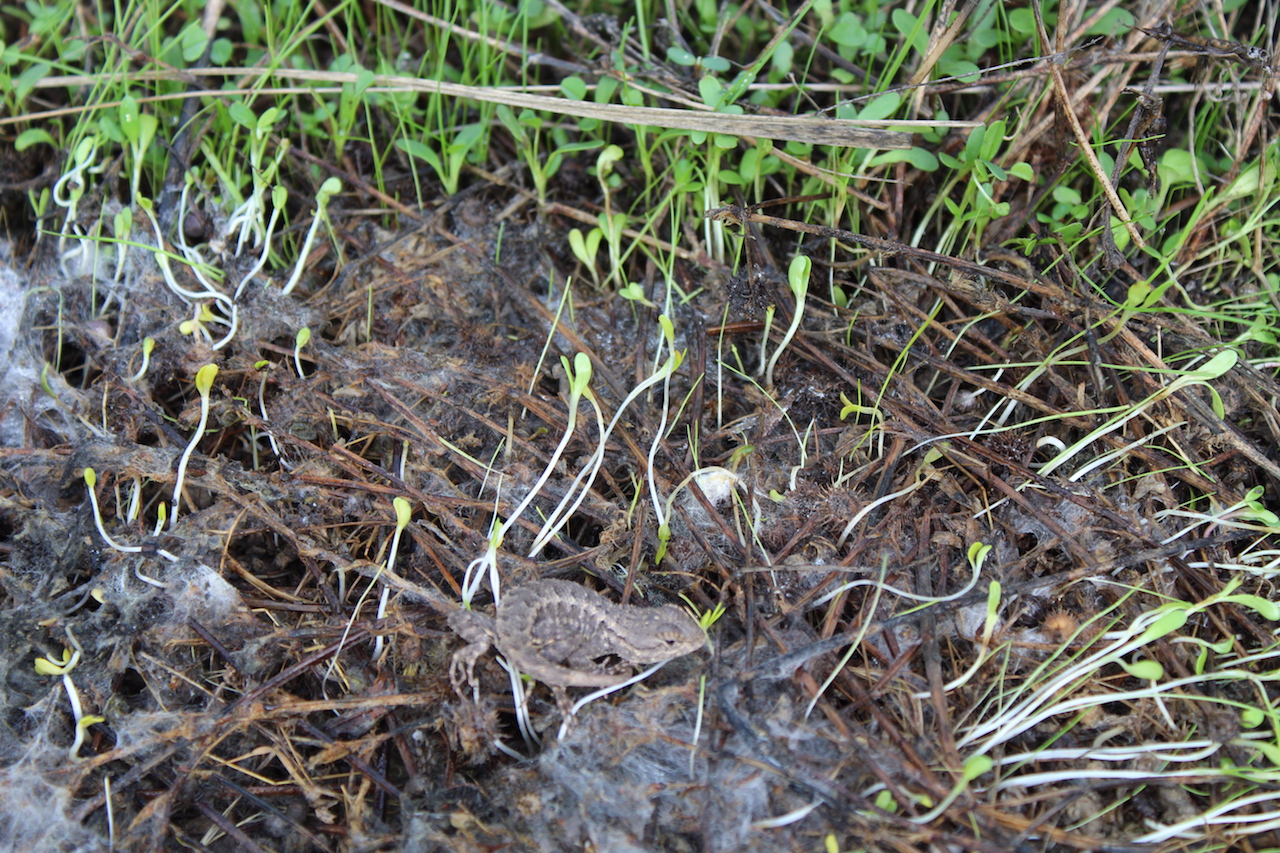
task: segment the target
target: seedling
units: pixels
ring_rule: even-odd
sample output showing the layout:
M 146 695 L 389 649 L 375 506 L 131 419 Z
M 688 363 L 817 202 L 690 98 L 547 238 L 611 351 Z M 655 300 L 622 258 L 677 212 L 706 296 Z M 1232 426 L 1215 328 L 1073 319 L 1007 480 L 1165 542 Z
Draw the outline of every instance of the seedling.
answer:
M 142 346 L 142 362 L 137 372 L 128 379 L 131 383 L 140 381 L 145 375 L 149 366 L 149 359 L 155 345 L 155 339 L 149 336 L 143 339 Z
M 226 335 L 212 345 L 216 351 L 224 346 L 234 337 L 238 322 L 238 309 L 233 300 L 207 284 L 204 291 L 192 291 L 179 284 L 170 265 L 170 254 L 163 249 L 165 243 L 159 223 L 154 214 L 154 206 L 151 200 L 140 196 L 135 199 L 152 226 L 156 241 L 156 247 L 153 251 L 153 255 L 167 285 L 183 301 L 193 305 L 195 313 L 184 333 L 204 333 L 210 340 L 212 336 L 204 332 L 203 325 L 210 322 L 224 323 L 228 328 Z M 209 306 L 200 304 L 202 300 L 211 300 L 222 308 L 222 317 L 215 316 Z
M 235 292 L 235 298 L 238 299 L 249 283 L 264 268 L 270 254 L 270 246 L 271 238 L 277 223 L 287 201 L 288 191 L 282 186 L 276 186 L 272 192 L 272 201 L 273 207 L 270 219 L 266 227 L 265 237 L 262 242 L 262 249 L 258 260 L 242 279 Z
M 664 557 L 671 536 L 671 532 L 668 519 L 673 515 L 674 501 L 678 494 L 692 482 L 696 481 L 706 497 L 713 505 L 721 504 L 732 495 L 734 490 L 741 482 L 741 478 L 733 472 L 721 466 L 709 466 L 695 470 L 688 475 L 668 494 L 665 505 L 665 512 L 659 513 L 660 522 L 658 530 L 659 546 L 654 558 L 654 564 L 659 565 Z
M 811 259 L 804 255 L 797 255 L 790 263 L 788 275 L 789 286 L 795 299 L 795 308 L 791 324 L 778 347 L 767 363 L 765 389 L 773 389 L 773 371 L 779 357 L 792 340 L 802 321 L 812 265 Z
M 67 629 L 68 637 L 75 651 L 64 648 L 61 662 L 54 662 L 45 657 L 37 657 L 33 665 L 38 675 L 60 675 L 71 707 L 75 724 L 75 733 L 74 740 L 68 751 L 69 758 L 73 761 L 79 761 L 78 749 L 82 746 L 85 732 L 90 726 L 106 721 L 103 716 L 84 714 L 77 688 L 69 675 L 82 658 L 82 649 L 73 634 Z
M 233 210 L 225 224 L 228 235 L 239 231 L 235 252 L 236 257 L 241 256 L 248 240 L 252 237 L 254 246 L 269 244 L 269 230 L 264 234 L 265 193 L 275 180 L 279 166 L 288 148 L 287 142 L 281 145 L 274 160 L 264 162 L 264 156 L 274 125 L 285 115 L 278 107 L 270 107 L 257 116 L 242 101 L 235 101 L 227 109 L 232 120 L 249 131 L 249 173 L 252 181 L 252 189 L 248 197 Z M 219 159 L 207 140 L 202 140 L 201 149 L 207 162 L 216 167 Z M 237 182 L 228 174 L 222 178 L 228 191 L 238 196 Z M 276 212 L 282 209 L 283 203 L 278 201 L 282 188 L 278 186 L 272 191 Z
M 663 340 L 670 352 L 670 356 L 662 372 L 663 395 L 660 420 L 647 456 L 649 489 L 653 507 L 658 524 L 660 545 L 653 564 L 658 565 L 665 554 L 665 546 L 671 535 L 668 518 L 657 490 L 657 479 L 654 474 L 656 453 L 660 442 L 664 439 L 667 430 L 666 426 L 669 413 L 670 393 L 670 379 L 683 359 L 683 352 L 676 350 L 674 326 L 671 320 L 664 314 L 659 317 Z
M 923 825 L 931 822 L 947 810 L 953 802 L 967 790 L 971 782 L 991 771 L 994 766 L 994 761 L 988 756 L 979 754 L 972 756 L 965 761 L 959 777 L 952 789 L 933 809 L 924 814 L 911 818 L 912 822 Z
M 126 94 L 116 111 L 120 130 L 124 134 L 127 152 L 132 165 L 132 173 L 130 198 L 136 198 L 140 195 L 141 175 L 143 162 L 155 136 L 159 123 L 154 115 L 141 112 L 137 100 L 130 94 Z
M 79 240 L 80 235 L 72 233 L 77 240 L 76 248 L 67 251 L 65 245 L 69 232 L 75 232 L 79 227 L 77 220 L 78 204 L 88 187 L 87 175 L 101 172 L 106 166 L 97 164 L 97 153 L 102 139 L 95 132 L 84 137 L 76 144 L 71 157 L 71 166 L 54 185 L 52 195 L 53 203 L 64 208 L 66 212 L 58 243 L 58 253 L 64 274 L 68 274 L 67 263 L 88 249 Z
M 445 141 L 444 134 L 431 134 L 438 139 L 443 151 L 443 156 L 431 146 L 421 141 L 402 137 L 396 140 L 395 145 L 410 156 L 419 158 L 427 162 L 437 174 L 447 195 L 453 195 L 457 193 L 463 167 L 470 152 L 481 141 L 484 134 L 484 127 L 477 122 L 458 127 L 452 141 Z
M 262 420 L 266 423 L 270 421 L 265 404 L 266 385 L 268 376 L 267 369 L 270 365 L 266 360 L 255 363 L 255 368 L 262 372 L 258 392 L 259 408 Z M 282 464 L 285 464 L 279 445 L 270 430 L 266 430 L 266 434 L 273 451 Z M 255 443 L 255 466 L 256 464 L 256 441 Z
M 326 672 L 325 679 L 328 680 L 337 665 L 339 655 L 364 603 L 384 572 L 393 573 L 401 535 L 411 518 L 411 503 L 403 497 L 398 496 L 392 500 L 396 518 L 396 525 L 385 563 L 379 566 L 368 586 L 364 589 L 356 603 Z M 384 618 L 389 599 L 390 587 L 383 583 L 377 614 L 378 619 Z M 381 657 L 384 646 L 384 636 L 378 635 L 375 640 L 373 657 L 375 661 Z
M 194 450 L 203 436 L 209 413 L 209 397 L 212 385 L 218 372 L 218 366 L 209 363 L 196 372 L 195 385 L 201 400 L 200 419 L 191 439 L 180 458 L 175 483 L 172 501 L 172 513 L 170 519 L 170 526 L 175 525 L 179 514 L 180 498 L 187 465 Z
M 411 519 L 412 508 L 410 502 L 403 497 L 398 496 L 392 500 L 396 515 L 396 525 L 384 570 L 393 572 L 401 535 Z M 390 588 L 384 584 L 381 594 L 377 616 L 379 620 L 385 618 L 389 597 Z M 379 634 L 375 640 L 374 655 L 375 660 L 381 656 L 384 638 Z M 378 574 L 374 575 L 373 583 L 377 582 L 378 576 L 383 570 L 380 565 Z
M 1002 586 L 998 581 L 992 581 L 989 587 L 986 615 L 981 636 L 978 642 L 980 650 L 969 669 L 951 682 L 944 685 L 944 691 L 952 691 L 964 685 L 977 673 L 990 656 L 990 645 L 998 620 Z M 992 550 L 992 546 L 975 542 L 970 547 L 968 553 L 969 561 L 975 577 L 980 573 L 981 567 L 988 553 Z
M 603 230 L 596 226 L 584 235 L 581 229 L 575 228 L 571 229 L 568 236 L 570 247 L 575 257 L 586 267 L 592 278 L 595 285 L 600 286 L 599 272 L 596 262 L 600 243 L 603 237 Z
M 117 257 L 113 280 L 119 283 L 125 268 L 125 262 L 128 249 L 128 240 L 132 231 L 132 208 L 127 206 L 122 208 L 113 216 L 113 233 L 117 241 L 116 246 Z
M 632 282 L 619 291 L 618 295 L 627 300 L 638 303 L 652 309 L 657 307 L 654 303 L 645 296 L 643 288 L 639 283 Z
M 496 603 L 498 598 L 497 553 L 507 531 L 513 526 L 541 491 L 557 465 L 576 429 L 578 404 L 586 392 L 592 373 L 590 358 L 585 353 L 578 353 L 574 359 L 574 369 L 570 368 L 567 358 L 561 360 L 570 385 L 566 430 L 539 478 L 501 526 L 491 532 L 487 552 L 467 566 L 463 584 L 463 606 L 469 608 L 471 600 L 479 589 L 487 569 Z M 542 547 L 535 542 L 535 549 Z
M 295 340 L 295 345 L 293 351 L 293 356 L 298 374 L 300 378 L 305 379 L 305 374 L 301 363 L 300 356 L 301 351 L 311 339 L 311 332 L 309 328 L 304 326 L 296 333 Z
M 332 228 L 327 213 L 327 206 L 331 197 L 341 191 L 342 187 L 340 179 L 331 176 L 323 182 L 316 196 L 316 205 L 311 226 L 298 257 L 292 276 L 281 292 L 285 295 L 290 294 L 300 279 L 312 247 L 318 229 L 322 222 L 331 232 Z
M 532 178 L 540 207 L 545 207 L 548 187 L 551 178 L 557 174 L 567 154 L 596 149 L 604 144 L 602 140 L 593 140 L 562 144 L 552 150 L 544 162 L 541 156 L 544 118 L 531 110 L 524 108 L 517 117 L 508 105 L 498 105 L 497 116 L 513 137 Z
M 1217 379 L 1233 367 L 1239 358 L 1235 350 L 1228 349 L 1220 352 L 1197 369 L 1186 372 L 1167 385 L 1092 431 L 1059 453 L 1039 470 L 1040 476 L 1045 476 L 1060 467 L 1093 442 L 1119 428 L 1148 409 L 1155 403 L 1168 397 L 1178 390 L 1197 385 L 1205 386 L 1209 391 L 1213 401 L 1213 409 L 1220 418 L 1224 416 L 1223 402 L 1217 392 L 1210 384 L 1210 380 Z
M 598 155 L 596 163 L 597 178 L 600 184 L 603 195 L 604 209 L 598 216 L 601 231 L 609 251 L 610 263 L 610 279 L 620 288 L 625 285 L 622 268 L 623 254 L 621 247 L 622 235 L 629 219 L 624 212 L 614 212 L 612 208 L 612 187 L 609 177 L 615 165 L 624 155 L 622 149 L 616 145 L 609 145 Z
M 596 449 L 568 489 L 565 496 L 550 515 L 540 531 L 529 554 L 530 558 L 535 557 L 565 524 L 588 494 L 604 459 L 605 447 L 609 437 L 630 405 L 654 385 L 667 382 L 683 360 L 683 352 L 672 349 L 668 359 L 649 377 L 634 388 L 620 404 L 612 420 L 602 431 Z M 675 333 L 669 319 L 663 315 L 658 319 L 664 330 L 664 340 L 668 326 Z M 593 396 L 588 395 L 588 399 L 596 409 L 599 418 L 599 409 Z
M 100 535 L 110 548 L 123 553 L 139 554 L 147 550 L 140 546 L 126 546 L 119 543 L 106 532 L 96 495 L 96 471 L 90 467 L 86 467 L 83 472 L 83 478 L 86 484 L 96 526 Z M 161 588 L 167 588 L 167 584 L 141 574 L 140 568 L 135 567 L 135 576 L 146 584 Z M 171 562 L 176 562 L 178 558 L 171 553 L 164 549 L 157 548 L 154 553 Z M 162 503 L 159 509 L 163 512 L 164 507 Z
M 936 448 L 931 448 L 926 454 L 923 464 L 917 468 L 913 482 L 899 491 L 884 496 L 869 503 L 849 520 L 837 541 L 837 546 L 842 546 L 859 522 L 877 507 L 884 504 L 902 497 L 921 487 L 938 475 L 932 464 L 943 456 Z

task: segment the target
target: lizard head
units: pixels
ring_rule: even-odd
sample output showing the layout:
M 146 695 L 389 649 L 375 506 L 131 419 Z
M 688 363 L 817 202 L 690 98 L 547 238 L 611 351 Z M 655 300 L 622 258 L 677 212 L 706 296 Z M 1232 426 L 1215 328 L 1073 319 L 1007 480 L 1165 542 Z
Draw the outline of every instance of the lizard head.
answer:
M 636 623 L 628 634 L 627 656 L 634 662 L 656 663 L 684 656 L 706 646 L 707 638 L 705 631 L 685 610 L 674 604 L 661 607 L 639 610 L 634 614 Z

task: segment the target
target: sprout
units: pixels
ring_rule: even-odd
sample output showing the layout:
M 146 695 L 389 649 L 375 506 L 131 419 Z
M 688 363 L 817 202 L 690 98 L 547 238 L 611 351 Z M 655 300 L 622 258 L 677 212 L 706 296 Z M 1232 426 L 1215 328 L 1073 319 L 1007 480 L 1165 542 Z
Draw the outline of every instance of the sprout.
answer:
M 773 373 L 775 365 L 783 351 L 789 344 L 800 326 L 804 311 L 811 270 L 811 259 L 807 256 L 799 255 L 793 258 L 789 268 L 788 279 L 795 301 L 795 307 L 791 324 L 778 347 L 767 363 L 765 388 L 773 389 Z
M 265 423 L 270 421 L 265 404 L 265 395 L 267 379 L 267 368 L 270 362 L 262 361 L 255 364 L 255 368 L 262 372 L 258 393 L 258 400 L 262 419 Z M 283 466 L 285 464 L 279 445 L 271 431 L 267 429 L 266 434 L 273 450 Z M 256 457 L 256 435 L 255 438 L 255 469 L 257 464 Z
M 237 300 L 249 283 L 262 269 L 266 265 L 270 251 L 270 242 L 274 229 L 287 201 L 288 193 L 284 187 L 276 186 L 272 192 L 273 210 L 267 226 L 261 254 L 254 266 L 245 274 L 237 288 L 234 295 Z
M 325 679 L 329 678 L 337 664 L 338 657 L 365 601 L 384 571 L 393 572 L 395 560 L 402 532 L 411 520 L 411 503 L 405 497 L 396 497 L 393 502 L 397 520 L 395 529 L 385 565 L 380 565 L 370 584 L 360 596 L 347 623 L 337 648 L 331 658 Z M 389 587 L 384 584 L 381 595 L 377 618 L 383 619 L 389 597 Z M 375 661 L 382 653 L 384 638 L 380 635 L 375 638 L 374 656 Z
M 284 295 L 290 294 L 298 282 L 315 238 L 316 233 L 321 222 L 328 223 L 327 206 L 330 197 L 341 190 L 341 182 L 336 177 L 331 177 L 322 184 L 316 198 L 316 212 L 300 253 L 292 276 L 282 291 Z
M 142 345 L 142 363 L 138 371 L 127 380 L 132 383 L 139 381 L 143 378 L 149 366 L 149 358 L 154 349 L 155 343 L 155 339 L 149 336 L 144 338 Z
M 311 340 L 311 332 L 309 328 L 304 326 L 296 334 L 293 355 L 298 374 L 300 378 L 305 379 L 305 374 L 302 367 L 300 359 L 300 351 Z
M 142 553 L 145 549 L 141 546 L 125 546 L 115 541 L 105 530 L 95 492 L 96 482 L 96 471 L 90 467 L 86 467 L 83 472 L 83 477 L 87 487 L 96 526 L 100 535 L 110 547 L 122 553 Z M 141 574 L 140 567 L 135 567 L 135 576 L 145 583 L 160 588 L 167 588 L 167 584 Z M 164 549 L 155 549 L 158 555 L 172 562 L 177 562 L 177 557 Z M 159 508 L 162 518 L 165 508 L 162 503 Z
M 132 207 L 123 207 L 113 216 L 113 233 L 117 240 L 117 262 L 113 280 L 118 283 L 123 275 L 128 247 L 128 240 L 132 230 Z
M 75 722 L 75 738 L 68 752 L 69 758 L 74 761 L 79 760 L 78 751 L 83 743 L 85 731 L 94 724 L 104 722 L 106 718 L 96 715 L 87 715 L 83 711 L 78 692 L 69 674 L 82 658 L 82 648 L 68 628 L 67 634 L 75 651 L 64 648 L 60 664 L 45 657 L 36 658 L 34 665 L 37 674 L 60 676 L 67 694 Z
M 196 389 L 201 398 L 201 411 L 199 423 L 180 459 L 172 501 L 173 508 L 170 523 L 171 527 L 176 523 L 179 512 L 180 495 L 187 465 L 191 455 L 203 435 L 207 423 L 209 408 L 209 395 L 218 371 L 216 364 L 207 364 L 197 372 L 195 380 Z
M 405 497 L 397 497 L 392 501 L 396 513 L 397 521 L 386 563 L 386 571 L 393 571 L 396 556 L 402 532 L 410 521 L 412 509 L 410 502 Z M 385 617 L 390 588 L 384 584 L 381 594 L 377 616 L 379 620 Z M 384 638 L 380 635 L 375 639 L 374 656 L 375 660 L 379 658 L 382 652 Z M 373 580 L 377 582 L 377 574 Z

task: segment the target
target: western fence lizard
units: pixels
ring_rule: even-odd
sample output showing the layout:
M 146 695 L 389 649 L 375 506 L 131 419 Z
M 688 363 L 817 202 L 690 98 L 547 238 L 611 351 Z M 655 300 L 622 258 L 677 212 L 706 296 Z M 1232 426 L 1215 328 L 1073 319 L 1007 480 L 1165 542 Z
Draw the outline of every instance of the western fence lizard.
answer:
M 706 645 L 706 633 L 689 614 L 674 604 L 653 608 L 620 605 L 579 584 L 562 580 L 539 580 L 516 587 L 502 596 L 494 616 L 468 610 L 454 610 L 448 614 L 449 625 L 470 644 L 454 654 L 450 676 L 459 690 L 464 672 L 468 683 L 474 684 L 474 663 L 493 645 L 512 665 L 535 680 L 556 687 L 600 687 L 622 683 L 628 676 L 605 668 L 598 659 L 612 655 L 625 664 L 658 663 L 686 655 Z

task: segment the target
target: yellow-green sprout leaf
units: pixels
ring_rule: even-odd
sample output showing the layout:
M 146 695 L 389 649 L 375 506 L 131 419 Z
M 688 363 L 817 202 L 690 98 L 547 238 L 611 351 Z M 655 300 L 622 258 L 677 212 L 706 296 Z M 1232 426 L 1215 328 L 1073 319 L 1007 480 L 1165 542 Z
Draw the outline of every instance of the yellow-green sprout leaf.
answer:
M 83 472 L 83 477 L 88 488 L 92 489 L 96 487 L 96 473 L 94 469 L 90 467 L 86 467 Z
M 696 616 L 696 620 L 701 628 L 705 631 L 709 629 L 726 611 L 725 607 L 722 603 L 718 603 L 711 609 L 698 614 L 696 606 L 692 602 L 687 596 L 681 594 L 681 597 Z
M 663 335 L 667 342 L 668 346 L 674 347 L 674 325 L 670 318 L 665 314 L 661 314 L 658 319 Z
M 395 510 L 397 518 L 397 528 L 402 530 L 406 527 L 410 520 L 412 507 L 409 501 L 403 497 L 397 497 L 393 499 L 393 506 Z
M 671 532 L 669 524 L 664 523 L 659 526 L 658 532 L 659 546 L 653 560 L 654 565 L 660 565 L 665 555 L 669 541 L 671 537 Z
M 979 542 L 974 542 L 969 548 L 967 552 L 967 557 L 971 565 L 975 571 L 980 571 L 985 559 L 992 549 L 992 546 Z
M 788 277 L 789 285 L 793 293 L 799 298 L 803 298 L 802 294 L 807 292 L 811 271 L 812 261 L 808 255 L 797 255 L 792 260 L 789 266 Z
M 1145 629 L 1137 641 L 1140 644 L 1145 644 L 1161 638 L 1181 628 L 1186 622 L 1188 617 L 1186 609 L 1176 608 L 1166 613 Z
M 741 464 L 745 460 L 754 452 L 754 446 L 747 444 L 735 448 L 731 453 L 729 459 L 729 466 L 730 470 L 736 470 Z
M 1251 741 L 1250 745 L 1255 746 L 1268 760 L 1274 766 L 1280 766 L 1280 748 L 1274 743 L 1260 741 Z
M 1140 281 L 1131 285 L 1128 289 L 1124 307 L 1131 309 L 1136 309 L 1140 308 L 1152 292 L 1152 288 L 1148 282 Z
M 1243 727 L 1251 729 L 1260 726 L 1265 720 L 1265 713 L 1260 709 L 1255 707 L 1245 708 L 1241 715 L 1241 723 Z
M 645 297 L 643 287 L 638 283 L 632 282 L 618 291 L 618 295 L 627 300 L 637 302 L 651 308 L 656 307 L 654 303 Z
M 66 669 L 72 658 L 72 652 L 68 649 L 64 648 L 62 652 L 62 663 L 58 664 L 45 657 L 37 657 L 35 660 L 35 668 L 37 673 L 43 675 L 61 675 L 65 673 Z
M 1130 676 L 1146 681 L 1156 681 L 1163 677 L 1164 671 L 1161 664 L 1153 660 L 1143 660 L 1130 664 L 1122 661 L 1118 663 Z
M 35 661 L 35 669 L 38 675 L 58 675 L 62 674 L 62 669 L 45 658 L 39 656 Z
M 125 95 L 118 106 L 117 115 L 121 128 L 130 142 L 138 143 L 140 134 L 138 101 L 131 95 Z
M 196 375 L 195 382 L 196 388 L 201 397 L 207 397 L 218 372 L 218 368 L 216 364 L 208 364 L 199 369 Z
M 57 143 L 53 136 L 46 130 L 42 128 L 30 128 L 19 134 L 14 144 L 15 151 L 22 152 L 27 148 L 40 143 L 45 143 L 56 147 Z
M 256 133 L 259 135 L 264 135 L 270 132 L 274 125 L 282 115 L 282 111 L 276 107 L 270 107 L 263 112 L 256 122 Z
M 1274 621 L 1280 619 L 1280 606 L 1270 600 L 1254 595 L 1230 595 L 1220 600 L 1236 603 L 1252 609 L 1264 618 Z
M 56 399 L 56 395 L 50 385 L 48 376 L 51 365 L 46 363 L 42 370 L 40 384 L 43 391 L 50 397 Z
M 1234 349 L 1226 349 L 1216 355 L 1203 365 L 1191 372 L 1196 378 L 1205 379 L 1214 379 L 1218 378 L 1234 367 L 1240 357 Z
M 622 148 L 615 144 L 611 144 L 604 149 L 598 156 L 597 161 L 598 176 L 603 179 L 612 169 L 614 164 L 623 158 L 624 152 Z
M 592 376 L 593 367 L 589 356 L 582 352 L 577 352 L 574 357 L 574 366 L 575 370 L 572 385 L 579 395 L 586 390 Z
M 1255 161 L 1243 169 L 1233 182 L 1223 189 L 1215 201 L 1219 203 L 1225 203 L 1241 198 L 1255 195 L 1261 186 L 1259 162 Z
M 130 233 L 132 228 L 132 212 L 131 208 L 126 207 L 118 211 L 113 218 L 113 229 L 116 237 L 122 239 L 126 239 Z
M 981 755 L 975 755 L 966 761 L 962 773 L 962 777 L 965 782 L 970 782 L 988 772 L 992 769 L 994 762 L 989 756 L 983 754 Z
M 312 332 L 311 334 L 309 327 L 304 326 L 297 331 L 295 338 L 295 349 L 299 350 L 304 347 L 310 341 Z

